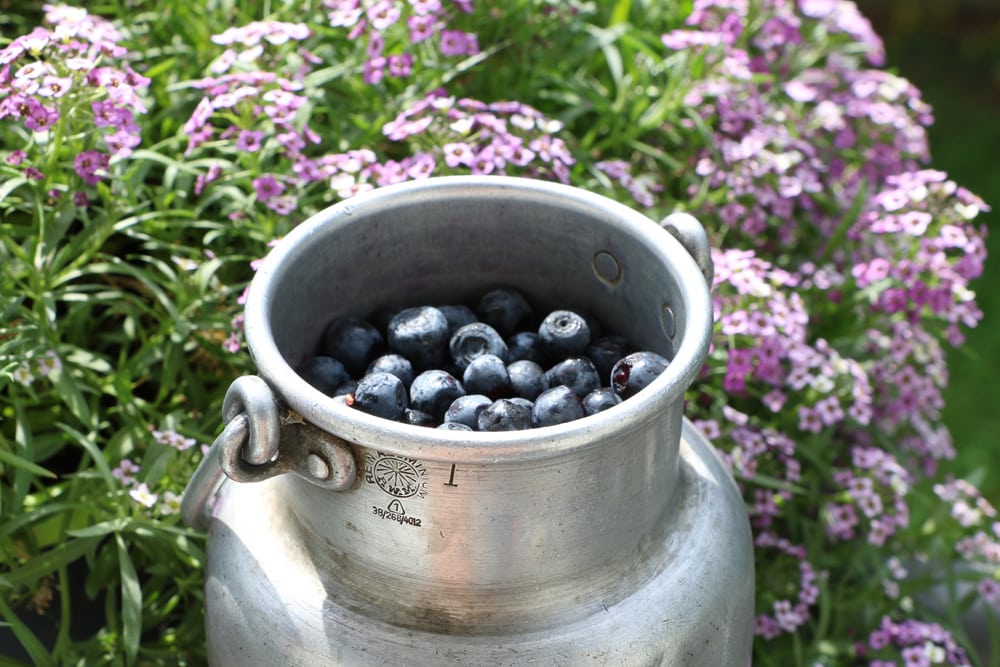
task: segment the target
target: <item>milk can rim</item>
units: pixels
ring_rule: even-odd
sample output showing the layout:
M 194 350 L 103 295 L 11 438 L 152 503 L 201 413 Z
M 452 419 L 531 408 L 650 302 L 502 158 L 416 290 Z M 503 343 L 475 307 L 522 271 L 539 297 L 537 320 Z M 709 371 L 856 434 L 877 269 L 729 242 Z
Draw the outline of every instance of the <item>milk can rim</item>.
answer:
M 455 461 L 492 463 L 543 459 L 601 443 L 647 425 L 679 401 L 700 372 L 710 344 L 714 316 L 708 287 L 694 259 L 672 235 L 646 216 L 617 201 L 574 186 L 520 177 L 485 176 L 441 176 L 382 187 L 334 204 L 305 220 L 274 246 L 259 267 L 251 283 L 245 307 L 245 337 L 258 373 L 291 408 L 315 425 L 350 442 L 387 453 L 433 461 Z M 642 235 L 651 235 L 651 249 L 669 256 L 671 269 L 678 274 L 679 283 L 693 287 L 680 295 L 687 314 L 687 329 L 668 369 L 647 388 L 627 400 L 627 414 L 620 406 L 561 425 L 517 431 L 469 434 L 410 425 L 375 417 L 346 406 L 342 397 L 332 399 L 311 386 L 294 372 L 275 344 L 268 319 L 274 275 L 297 245 L 326 225 L 348 216 L 358 219 L 366 211 L 388 205 L 397 206 L 399 198 L 463 191 L 468 194 L 470 188 L 481 191 L 516 191 L 601 208 Z

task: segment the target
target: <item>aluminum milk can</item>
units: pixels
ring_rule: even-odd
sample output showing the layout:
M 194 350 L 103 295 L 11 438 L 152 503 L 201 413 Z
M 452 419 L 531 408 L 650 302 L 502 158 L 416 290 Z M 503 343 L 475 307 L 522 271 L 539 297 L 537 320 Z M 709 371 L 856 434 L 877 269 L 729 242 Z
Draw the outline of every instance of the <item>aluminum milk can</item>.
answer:
M 259 375 L 236 379 L 222 409 L 226 426 L 188 486 L 182 510 L 190 524 L 209 530 L 205 598 L 209 660 L 214 666 L 283 665 L 653 665 L 745 667 L 751 658 L 754 582 L 751 534 L 741 495 L 709 443 L 683 416 L 683 393 L 700 373 L 713 329 L 708 239 L 694 217 L 676 213 L 659 225 L 624 205 L 573 187 L 515 177 L 436 177 L 379 189 L 332 206 L 298 226 L 272 250 L 252 282 L 245 310 L 246 340 Z M 337 315 L 370 315 L 377 307 L 468 303 L 496 286 L 516 287 L 541 312 L 564 307 L 584 308 L 639 348 L 657 351 L 672 361 L 651 386 L 612 409 L 566 424 L 529 430 L 472 434 L 413 426 L 370 416 L 314 389 L 292 369 L 316 351 L 325 326 Z

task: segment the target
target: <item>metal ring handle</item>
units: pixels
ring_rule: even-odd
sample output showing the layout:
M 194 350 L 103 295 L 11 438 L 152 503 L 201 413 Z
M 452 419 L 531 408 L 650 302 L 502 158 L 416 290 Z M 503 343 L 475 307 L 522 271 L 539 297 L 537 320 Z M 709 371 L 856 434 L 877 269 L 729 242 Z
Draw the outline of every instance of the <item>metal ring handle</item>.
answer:
M 243 376 L 236 379 L 230 386 L 224 398 L 222 410 L 223 421 L 227 424 L 240 414 L 246 414 L 248 421 L 249 437 L 241 452 L 242 459 L 253 465 L 263 465 L 273 460 L 278 454 L 281 427 L 278 402 L 269 385 L 259 376 Z
M 224 450 L 234 448 L 239 449 L 247 439 L 249 432 L 248 418 L 242 414 L 228 422 L 223 430 L 213 443 L 193 474 L 182 494 L 180 512 L 185 523 L 198 530 L 207 530 L 215 497 L 223 483 L 228 479 L 220 465 Z
M 713 285 L 714 273 L 714 266 L 711 255 L 711 245 L 707 232 L 701 223 L 693 216 L 684 212 L 676 212 L 669 215 L 662 220 L 660 225 L 679 241 L 695 261 L 702 273 L 710 291 Z

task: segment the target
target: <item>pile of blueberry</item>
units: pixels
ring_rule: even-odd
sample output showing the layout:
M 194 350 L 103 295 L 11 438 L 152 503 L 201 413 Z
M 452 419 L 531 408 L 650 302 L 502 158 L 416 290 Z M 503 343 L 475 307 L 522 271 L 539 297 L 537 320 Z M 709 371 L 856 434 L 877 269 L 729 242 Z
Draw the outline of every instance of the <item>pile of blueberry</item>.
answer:
M 372 415 L 416 425 L 455 430 L 488 431 L 518 430 L 564 423 L 608 409 L 644 388 L 668 366 L 668 360 L 653 352 L 631 350 L 624 336 L 602 333 L 600 323 L 571 310 L 555 310 L 538 322 L 529 303 L 519 291 L 500 287 L 485 294 L 474 309 L 464 305 L 422 306 L 379 312 L 369 320 L 347 316 L 334 319 L 325 330 L 319 353 L 296 369 L 305 380 L 329 396 L 344 396 L 347 404 Z

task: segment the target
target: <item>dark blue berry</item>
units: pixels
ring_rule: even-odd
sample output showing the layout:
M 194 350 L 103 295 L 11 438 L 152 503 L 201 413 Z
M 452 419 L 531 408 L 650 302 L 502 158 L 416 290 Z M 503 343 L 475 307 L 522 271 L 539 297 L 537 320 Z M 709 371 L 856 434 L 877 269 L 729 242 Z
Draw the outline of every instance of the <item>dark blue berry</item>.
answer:
M 506 340 L 508 351 L 507 359 L 508 363 L 521 360 L 529 360 L 540 364 L 545 363 L 545 356 L 542 349 L 541 341 L 537 332 L 523 331 L 514 334 Z
M 463 326 L 476 322 L 477 318 L 472 309 L 464 305 L 444 305 L 437 308 L 445 315 L 448 325 L 449 336 Z
M 442 430 L 463 431 L 470 432 L 476 430 L 471 427 L 465 424 L 458 422 L 443 422 L 435 428 Z
M 354 393 L 358 384 L 358 381 L 352 378 L 347 380 L 336 388 L 332 396 L 345 396 Z
M 487 354 L 474 358 L 463 371 L 462 382 L 466 392 L 486 395 L 492 400 L 496 400 L 507 394 L 510 390 L 510 380 L 505 363 L 500 357 L 492 354 Z
M 381 372 L 386 372 L 394 375 L 402 381 L 405 387 L 409 387 L 415 377 L 415 373 L 412 364 L 407 358 L 395 353 L 390 353 L 381 356 L 372 361 L 366 369 L 366 374 Z
M 596 389 L 600 388 L 602 384 L 600 376 L 592 361 L 584 356 L 574 356 L 560 362 L 548 370 L 545 375 L 550 387 L 564 385 L 579 396 L 584 396 Z
M 622 399 L 617 395 L 611 387 L 602 387 L 589 393 L 582 400 L 582 404 L 586 415 L 592 415 L 607 409 L 621 403 Z
M 507 370 L 510 381 L 510 391 L 513 396 L 527 399 L 533 401 L 539 394 L 550 386 L 543 369 L 538 363 L 530 360 L 523 359 L 509 364 Z
M 416 426 L 423 426 L 432 427 L 438 423 L 431 414 L 411 408 L 407 408 L 400 420 L 404 423 Z
M 506 288 L 499 288 L 490 291 L 483 296 L 477 306 L 476 311 L 480 321 L 490 325 L 504 336 L 509 336 L 518 330 L 520 324 L 532 315 L 532 309 L 523 295 L 517 290 Z
M 477 422 L 479 431 L 506 431 L 527 429 L 531 427 L 531 411 L 524 406 L 507 399 L 499 399 L 488 406 L 479 413 Z
M 580 397 L 567 387 L 562 384 L 542 392 L 535 400 L 531 415 L 531 422 L 533 427 L 542 427 L 564 423 L 585 417 L 585 412 Z
M 448 321 L 438 308 L 426 306 L 403 309 L 393 317 L 388 326 L 387 335 L 389 349 L 409 359 L 415 370 L 424 370 L 439 367 L 446 358 L 448 339 Z
M 519 397 L 512 397 L 507 400 L 511 400 L 511 402 L 524 407 L 530 412 L 533 408 L 534 402 L 525 398 Z
M 616 362 L 626 356 L 629 351 L 627 341 L 623 336 L 615 335 L 608 335 L 591 342 L 586 351 L 586 355 L 594 364 L 601 378 L 609 378 L 613 367 Z
M 324 354 L 339 360 L 345 367 L 352 377 L 361 377 L 370 362 L 384 350 L 385 339 L 376 327 L 359 317 L 338 317 L 330 323 L 325 331 L 322 348 Z
M 650 384 L 670 365 L 667 359 L 656 353 L 648 351 L 641 351 L 630 354 L 618 361 L 612 369 L 611 378 L 611 386 L 619 396 L 626 400 Z
M 505 361 L 507 357 L 507 345 L 496 330 L 489 325 L 481 322 L 477 322 L 460 327 L 451 337 L 449 343 L 450 355 L 454 364 L 459 371 L 463 372 L 472 360 L 483 355 L 492 354 Z
M 590 335 L 589 328 L 583 317 L 571 311 L 565 310 L 556 310 L 547 315 L 539 327 L 538 332 L 541 342 L 542 349 L 549 360 L 554 361 L 584 354 L 590 342 Z
M 431 369 L 417 375 L 410 387 L 410 405 L 415 409 L 431 414 L 435 419 L 440 420 L 447 409 L 454 400 L 466 393 L 461 383 L 451 374 L 439 369 Z
M 477 423 L 478 416 L 481 411 L 492 403 L 492 400 L 486 396 L 481 394 L 467 394 L 467 395 L 456 398 L 448 408 L 444 415 L 444 422 L 455 422 L 465 424 L 474 430 L 478 428 Z
M 382 372 L 377 372 L 365 376 L 359 380 L 353 396 L 349 401 L 352 406 L 369 414 L 391 420 L 397 420 L 401 418 L 408 406 L 407 393 L 402 381 L 393 374 Z
M 316 389 L 330 396 L 334 395 L 338 387 L 351 378 L 346 368 L 340 361 L 328 356 L 321 355 L 309 358 L 301 365 L 297 369 L 298 374 Z

